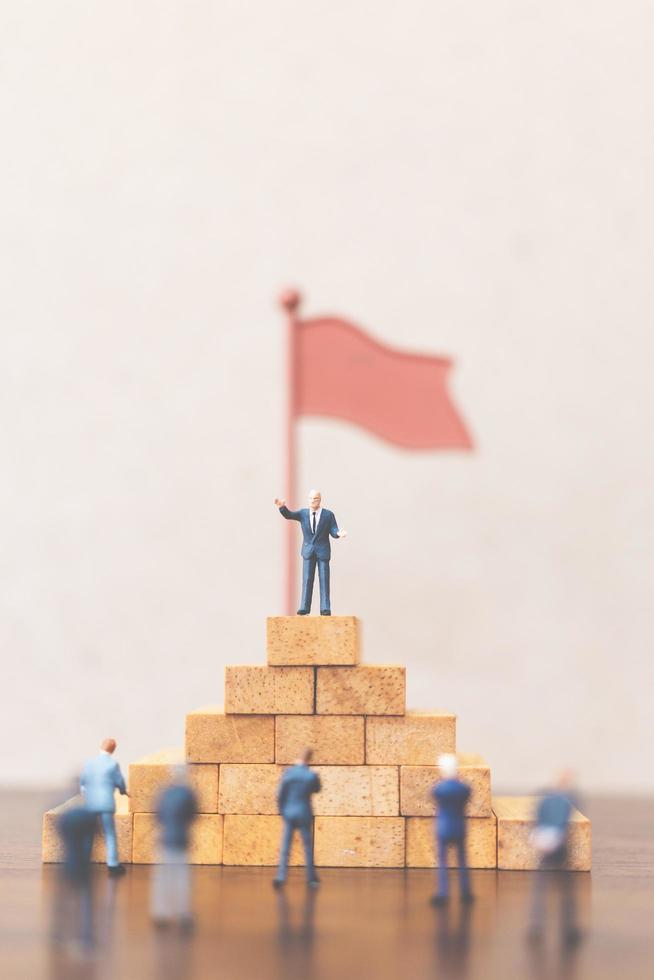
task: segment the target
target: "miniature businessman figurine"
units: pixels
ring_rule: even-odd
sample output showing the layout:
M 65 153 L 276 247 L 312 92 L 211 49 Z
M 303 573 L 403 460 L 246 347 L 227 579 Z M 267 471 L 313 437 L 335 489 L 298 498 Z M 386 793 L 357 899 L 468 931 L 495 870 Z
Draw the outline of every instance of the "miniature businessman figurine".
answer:
M 80 946 L 83 953 L 89 953 L 94 946 L 92 881 L 90 860 L 97 819 L 85 806 L 75 806 L 64 810 L 58 821 L 57 827 L 64 854 L 64 859 L 60 873 L 59 886 L 54 896 L 53 909 L 53 939 L 58 943 L 71 942 Z
M 103 740 L 99 754 L 87 762 L 80 777 L 80 787 L 88 810 L 100 816 L 105 840 L 108 872 L 113 875 L 124 874 L 125 868 L 119 861 L 114 817 L 115 811 L 114 791 L 118 789 L 122 795 L 128 795 L 124 779 L 118 764 L 112 757 L 116 747 L 115 739 L 110 738 Z
M 438 892 L 431 899 L 433 905 L 445 905 L 448 901 L 448 885 L 447 854 L 450 845 L 456 845 L 460 879 L 461 900 L 466 903 L 472 902 L 473 898 L 470 889 L 466 852 L 466 832 L 465 809 L 470 796 L 470 787 L 464 782 L 458 779 L 458 769 L 456 756 L 452 754 L 444 754 L 439 757 L 438 764 L 442 778 L 434 787 L 432 792 L 437 804 L 436 836 L 438 854 Z
M 347 532 L 338 528 L 334 513 L 321 506 L 321 492 L 314 489 L 309 493 L 309 507 L 296 511 L 289 511 L 284 500 L 276 498 L 274 502 L 285 519 L 299 521 L 302 529 L 303 539 L 301 554 L 303 561 L 302 592 L 300 607 L 297 611 L 297 615 L 308 615 L 311 608 L 316 563 L 318 567 L 320 592 L 320 611 L 323 616 L 331 616 L 330 595 L 330 559 L 331 555 L 330 536 L 336 538 L 344 538 Z
M 159 861 L 152 876 L 151 905 L 152 918 L 157 926 L 162 927 L 176 921 L 184 931 L 190 931 L 192 925 L 190 875 L 188 864 L 188 853 L 191 827 L 198 814 L 198 805 L 196 795 L 188 783 L 185 766 L 175 767 L 173 782 L 164 789 L 157 801 L 156 816 L 160 832 Z
M 278 873 L 273 882 L 274 887 L 279 888 L 285 883 L 287 871 L 289 853 L 293 835 L 295 829 L 299 830 L 304 846 L 307 880 L 310 887 L 317 887 L 319 883 L 313 863 L 311 831 L 313 815 L 311 800 L 312 794 L 319 792 L 321 787 L 319 776 L 309 768 L 313 750 L 306 748 L 296 764 L 290 767 L 284 772 L 278 788 L 278 803 L 279 811 L 284 820 L 284 825 Z
M 540 797 L 535 815 L 536 825 L 531 836 L 531 842 L 539 858 L 539 868 L 533 877 L 533 890 L 528 939 L 535 944 L 541 940 L 544 926 L 546 887 L 554 881 L 559 885 L 562 940 L 565 946 L 573 946 L 581 940 L 581 933 L 577 925 L 574 889 L 574 874 L 568 871 L 568 843 L 569 825 L 573 809 L 577 804 L 572 773 L 566 769 L 559 777 L 554 787 L 545 791 Z M 554 875 L 541 875 L 543 869 L 555 873 Z

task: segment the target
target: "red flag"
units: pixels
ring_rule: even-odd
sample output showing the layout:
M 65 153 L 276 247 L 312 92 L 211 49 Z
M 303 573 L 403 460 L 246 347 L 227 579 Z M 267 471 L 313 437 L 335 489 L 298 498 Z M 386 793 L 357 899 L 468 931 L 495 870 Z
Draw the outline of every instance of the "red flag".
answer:
M 382 344 L 345 320 L 333 318 L 317 318 L 295 322 L 292 371 L 294 414 L 338 417 L 354 423 L 390 442 L 409 449 L 468 449 L 472 447 L 471 438 L 447 391 L 447 380 L 452 364 L 448 358 L 405 352 Z

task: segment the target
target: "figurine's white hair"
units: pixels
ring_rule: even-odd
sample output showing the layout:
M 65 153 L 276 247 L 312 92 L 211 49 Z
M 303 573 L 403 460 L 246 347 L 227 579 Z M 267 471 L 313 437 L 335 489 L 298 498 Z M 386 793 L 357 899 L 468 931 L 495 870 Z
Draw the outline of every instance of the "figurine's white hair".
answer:
M 455 778 L 458 772 L 458 764 L 456 755 L 449 753 L 441 754 L 438 758 L 437 763 L 443 777 L 450 779 Z
M 316 488 L 312 488 L 309 492 L 309 498 L 311 498 L 315 496 L 316 495 L 320 495 L 321 497 L 321 492 L 320 490 Z

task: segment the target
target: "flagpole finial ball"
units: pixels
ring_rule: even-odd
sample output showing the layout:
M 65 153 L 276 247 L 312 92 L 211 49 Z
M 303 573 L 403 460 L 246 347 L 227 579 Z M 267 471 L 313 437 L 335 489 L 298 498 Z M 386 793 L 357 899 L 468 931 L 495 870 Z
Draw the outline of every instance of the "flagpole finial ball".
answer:
M 290 314 L 292 314 L 297 311 L 301 301 L 301 295 L 299 291 L 292 288 L 287 288 L 279 295 L 279 305 Z

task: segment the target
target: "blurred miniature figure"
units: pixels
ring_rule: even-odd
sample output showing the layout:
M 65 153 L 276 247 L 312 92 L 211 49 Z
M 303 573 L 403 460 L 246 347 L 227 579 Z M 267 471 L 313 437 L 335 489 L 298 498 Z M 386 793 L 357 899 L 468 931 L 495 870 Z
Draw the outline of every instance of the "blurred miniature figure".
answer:
M 286 880 L 289 853 L 294 831 L 298 830 L 301 836 L 304 848 L 308 884 L 312 887 L 317 887 L 319 883 L 313 862 L 311 827 L 313 815 L 311 799 L 312 794 L 319 792 L 321 788 L 320 780 L 317 774 L 309 768 L 313 750 L 306 748 L 297 763 L 285 771 L 280 782 L 278 792 L 278 803 L 279 811 L 284 820 L 284 824 L 278 873 L 272 884 L 277 888 L 281 887 Z
M 567 770 L 560 774 L 553 788 L 541 793 L 536 812 L 536 825 L 531 836 L 531 842 L 539 857 L 538 871 L 534 873 L 532 903 L 528 938 L 533 942 L 538 942 L 542 938 L 545 916 L 545 893 L 549 881 L 555 880 L 560 889 L 561 931 L 564 945 L 572 946 L 579 942 L 581 934 L 576 921 L 576 906 L 574 894 L 574 873 L 567 870 L 568 860 L 568 832 L 570 819 L 576 804 L 573 774 Z M 553 876 L 542 874 L 543 871 L 556 872 Z
M 452 754 L 443 754 L 437 759 L 442 779 L 434 786 L 432 793 L 437 803 L 436 838 L 438 861 L 438 890 L 431 900 L 432 905 L 444 905 L 449 901 L 447 858 L 449 846 L 456 845 L 459 871 L 461 901 L 465 903 L 473 902 L 473 897 L 470 888 L 466 851 L 466 830 L 465 809 L 470 796 L 470 787 L 464 782 L 458 779 L 458 765 L 456 756 Z
M 285 519 L 300 521 L 303 537 L 301 553 L 303 560 L 302 593 L 300 607 L 297 611 L 297 615 L 309 615 L 311 607 L 316 565 L 318 566 L 320 595 L 320 613 L 324 616 L 331 616 L 330 593 L 330 559 L 331 555 L 330 536 L 336 538 L 344 538 L 348 532 L 339 529 L 333 512 L 321 506 L 321 492 L 314 489 L 309 493 L 309 507 L 296 511 L 289 510 L 284 500 L 276 498 L 274 502 Z
M 158 862 L 152 873 L 151 912 L 154 923 L 160 928 L 176 921 L 184 931 L 190 931 L 192 927 L 190 872 L 188 861 L 189 835 L 191 826 L 198 814 L 197 798 L 186 779 L 186 767 L 180 766 L 175 769 L 173 782 L 162 792 L 157 802 L 156 818 L 159 825 L 160 835 Z
M 96 815 L 83 806 L 74 806 L 65 810 L 58 819 L 57 827 L 63 850 L 63 861 L 59 871 L 59 884 L 55 894 L 53 909 L 53 938 L 56 943 L 69 946 L 83 954 L 90 953 L 94 945 L 92 898 L 91 853 L 96 825 Z
M 90 812 L 99 816 L 102 825 L 106 848 L 106 861 L 109 873 L 113 875 L 123 874 L 126 868 L 119 861 L 114 815 L 115 811 L 115 802 L 114 793 L 117 788 L 122 795 L 128 795 L 124 779 L 118 763 L 112 758 L 117 745 L 113 738 L 103 740 L 99 754 L 87 762 L 80 777 L 80 786 L 87 808 Z

